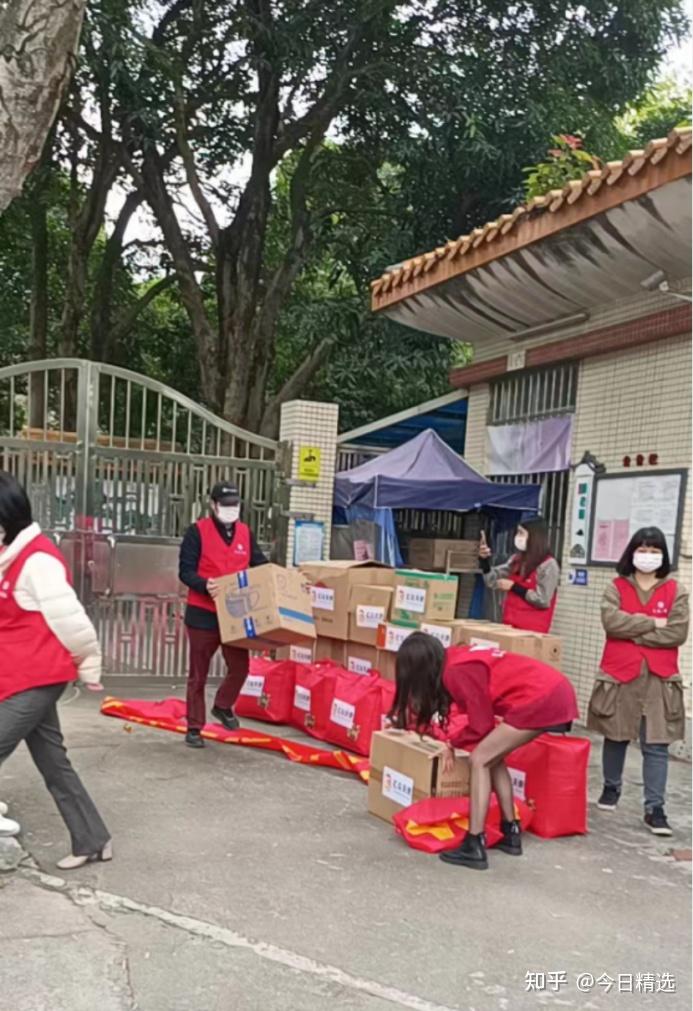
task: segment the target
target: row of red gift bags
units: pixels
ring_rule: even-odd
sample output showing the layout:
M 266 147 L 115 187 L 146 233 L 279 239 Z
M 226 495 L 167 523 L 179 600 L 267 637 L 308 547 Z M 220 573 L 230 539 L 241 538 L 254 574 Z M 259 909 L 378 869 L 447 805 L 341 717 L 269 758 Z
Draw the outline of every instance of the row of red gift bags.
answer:
M 329 660 L 308 664 L 296 664 L 291 661 L 274 661 L 264 658 L 251 658 L 249 674 L 235 708 L 239 716 L 268 722 L 290 724 L 316 738 L 365 756 L 369 756 L 372 733 L 381 728 L 394 700 L 394 685 L 373 672 L 367 675 L 354 674 Z

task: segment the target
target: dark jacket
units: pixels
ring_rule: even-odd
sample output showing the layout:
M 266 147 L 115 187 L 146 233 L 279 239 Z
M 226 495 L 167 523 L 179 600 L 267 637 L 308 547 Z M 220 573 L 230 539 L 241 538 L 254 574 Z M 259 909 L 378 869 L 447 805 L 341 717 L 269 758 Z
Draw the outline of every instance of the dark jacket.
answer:
M 181 544 L 179 558 L 179 580 L 191 589 L 203 594 L 207 592 L 207 580 L 197 574 L 201 553 L 201 540 L 197 524 L 192 524 L 186 532 Z M 185 615 L 185 624 L 193 628 L 213 630 L 218 628 L 216 613 L 187 604 Z M 254 535 L 251 530 L 251 551 L 250 568 L 265 564 L 269 561 L 257 545 Z M 235 525 L 228 528 L 213 517 L 216 526 L 226 543 L 230 544 L 234 535 Z

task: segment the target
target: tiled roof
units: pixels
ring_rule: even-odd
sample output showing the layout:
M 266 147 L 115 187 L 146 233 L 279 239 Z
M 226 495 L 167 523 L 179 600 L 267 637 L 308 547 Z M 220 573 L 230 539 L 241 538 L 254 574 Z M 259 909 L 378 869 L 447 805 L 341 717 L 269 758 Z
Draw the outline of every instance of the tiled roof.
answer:
M 482 262 L 488 262 L 519 248 L 633 198 L 690 172 L 691 127 L 672 130 L 667 138 L 650 141 L 643 150 L 632 151 L 621 161 L 607 162 L 602 169 L 591 170 L 581 179 L 571 181 L 563 188 L 535 198 L 466 235 L 404 262 L 371 283 L 372 309 L 377 310 L 474 268 Z

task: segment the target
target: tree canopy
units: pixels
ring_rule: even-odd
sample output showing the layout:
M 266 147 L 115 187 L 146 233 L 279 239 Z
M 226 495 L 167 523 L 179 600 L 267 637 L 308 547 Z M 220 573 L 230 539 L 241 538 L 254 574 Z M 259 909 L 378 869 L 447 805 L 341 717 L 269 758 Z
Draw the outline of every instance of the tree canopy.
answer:
M 215 5 L 95 0 L 88 9 L 78 70 L 30 190 L 0 222 L 4 361 L 57 351 L 127 364 L 166 380 L 245 428 L 274 433 L 281 401 L 301 395 L 339 400 L 347 428 L 444 392 L 451 355 L 464 355 L 464 349 L 369 315 L 367 282 L 388 266 L 496 216 L 522 199 L 522 169 L 543 159 L 552 135 L 566 131 L 581 136 L 586 150 L 610 158 L 654 116 L 642 106 L 665 48 L 686 27 L 678 0 L 640 0 L 584 7 L 554 0 L 509 5 L 489 0 L 472 4 L 440 0 L 421 5 L 384 0 L 347 0 L 327 6 L 314 0 L 223 0 Z M 663 133 L 675 110 L 654 96 Z

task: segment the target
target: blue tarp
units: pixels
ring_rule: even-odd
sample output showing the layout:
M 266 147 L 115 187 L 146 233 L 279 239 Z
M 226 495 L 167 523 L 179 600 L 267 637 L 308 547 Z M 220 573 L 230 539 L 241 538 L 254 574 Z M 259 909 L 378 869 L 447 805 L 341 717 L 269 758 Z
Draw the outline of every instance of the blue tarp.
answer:
M 429 429 L 399 447 L 349 471 L 336 475 L 334 503 L 336 507 L 346 508 L 357 505 L 379 509 L 383 508 L 400 509 L 408 508 L 463 511 L 482 510 L 499 519 L 503 525 L 516 522 L 538 512 L 540 489 L 538 485 L 497 484 L 487 479 L 468 464 L 433 431 Z

